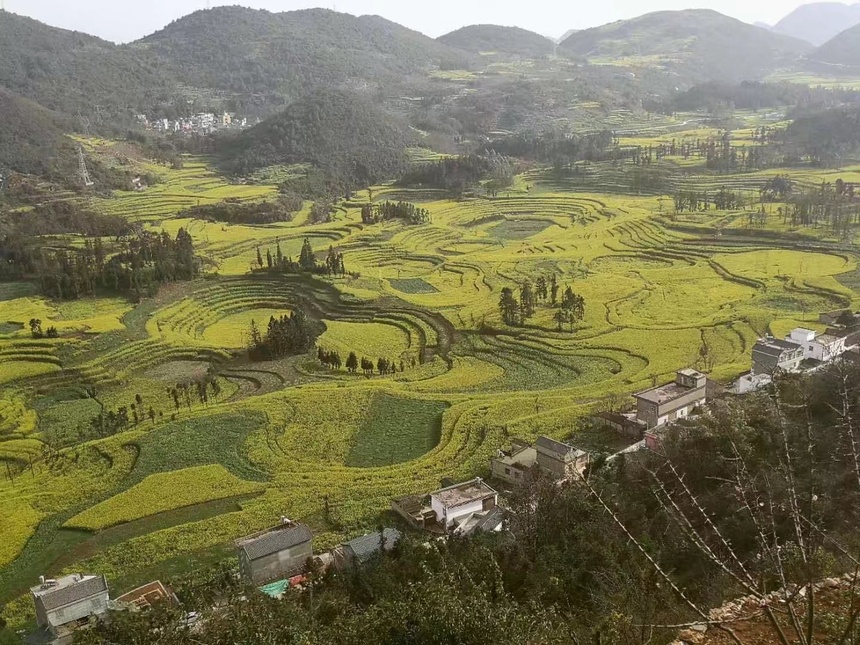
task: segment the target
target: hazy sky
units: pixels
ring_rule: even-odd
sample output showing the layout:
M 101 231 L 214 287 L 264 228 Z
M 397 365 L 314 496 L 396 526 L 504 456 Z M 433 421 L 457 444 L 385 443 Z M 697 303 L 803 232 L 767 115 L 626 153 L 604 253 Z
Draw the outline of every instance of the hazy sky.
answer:
M 276 11 L 284 11 L 312 7 L 325 7 L 355 14 L 377 14 L 435 37 L 465 25 L 487 23 L 519 26 L 557 38 L 568 30 L 585 28 L 654 11 L 693 8 L 710 8 L 748 22 L 761 21 L 772 24 L 804 2 L 800 0 L 343 0 L 329 3 L 307 0 L 212 0 L 212 5 L 239 4 Z M 206 6 L 206 0 L 1 0 L 8 10 L 32 17 L 55 26 L 82 31 L 120 42 L 136 39 L 159 29 L 174 19 Z

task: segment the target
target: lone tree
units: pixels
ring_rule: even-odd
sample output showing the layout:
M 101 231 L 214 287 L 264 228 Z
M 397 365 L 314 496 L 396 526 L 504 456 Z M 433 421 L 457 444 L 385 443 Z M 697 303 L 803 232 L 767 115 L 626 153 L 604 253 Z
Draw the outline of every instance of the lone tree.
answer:
M 521 322 L 524 324 L 526 320 L 534 315 L 535 311 L 535 294 L 531 282 L 527 280 L 521 287 L 520 294 L 520 306 Z
M 511 288 L 506 287 L 502 289 L 499 305 L 500 312 L 503 320 L 508 326 L 517 326 L 519 319 L 519 304 Z
M 305 238 L 303 244 L 300 255 L 299 262 L 300 266 L 305 269 L 312 270 L 316 268 L 316 259 L 308 238 Z

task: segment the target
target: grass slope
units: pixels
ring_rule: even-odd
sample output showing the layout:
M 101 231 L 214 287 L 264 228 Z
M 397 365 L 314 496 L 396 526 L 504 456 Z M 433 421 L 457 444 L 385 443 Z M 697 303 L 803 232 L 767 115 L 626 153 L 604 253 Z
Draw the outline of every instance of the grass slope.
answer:
M 511 54 L 531 58 L 539 58 L 552 54 L 555 49 L 555 43 L 542 35 L 517 27 L 507 27 L 487 24 L 467 26 L 441 36 L 437 40 L 450 46 L 475 53 L 483 53 L 487 52 Z
M 732 81 L 758 79 L 781 66 L 788 64 L 812 48 L 808 43 L 752 26 L 710 10 L 685 10 L 650 13 L 640 17 L 574 33 L 560 44 L 560 48 L 570 54 L 596 62 L 608 62 L 638 66 L 659 66 L 679 74 L 687 81 L 719 80 Z

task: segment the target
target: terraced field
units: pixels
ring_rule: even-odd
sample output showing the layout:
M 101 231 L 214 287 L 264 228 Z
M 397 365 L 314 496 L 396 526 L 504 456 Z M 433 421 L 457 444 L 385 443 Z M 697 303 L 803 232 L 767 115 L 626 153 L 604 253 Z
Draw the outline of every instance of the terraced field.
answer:
M 569 436 L 595 402 L 611 394 L 627 394 L 693 364 L 726 382 L 750 367 L 750 348 L 758 336 L 816 324 L 819 311 L 860 305 L 857 248 L 817 230 L 788 231 L 773 214 L 764 228 L 744 228 L 745 212 L 709 212 L 696 219 L 669 214 L 671 199 L 629 190 L 623 168 L 594 166 L 585 177 L 557 181 L 548 170 L 531 170 L 499 197 L 452 200 L 437 192 L 375 187 L 374 198 L 419 200 L 432 222 L 419 226 L 361 223 L 362 194 L 341 205 L 334 223 L 310 225 L 304 212 L 292 222 L 261 227 L 231 226 L 175 218 L 177 212 L 202 200 L 266 198 L 273 187 L 229 185 L 199 161 L 189 160 L 181 171 L 157 168 L 165 182 L 144 192 L 97 199 L 98 207 L 173 233 L 181 226 L 190 231 L 210 270 L 206 280 L 164 287 L 156 298 L 134 305 L 113 299 L 58 303 L 41 299 L 26 285 L 0 285 L 0 512 L 0 600 L 15 625 L 27 618 L 26 586 L 39 574 L 85 569 L 107 573 L 116 589 L 223 557 L 229 541 L 286 515 L 310 522 L 320 548 L 377 525 L 392 496 L 435 489 L 444 477 L 468 477 L 486 471 L 488 458 L 513 436 Z M 397 373 L 367 377 L 327 369 L 314 360 L 316 354 L 269 362 L 247 361 L 247 329 L 301 307 L 320 328 L 319 347 L 397 362 Z M 559 331 L 552 308 L 541 303 L 523 328 L 502 323 L 498 306 L 501 289 L 552 275 L 586 299 L 585 320 Z M 349 277 L 317 279 L 249 273 L 258 247 L 296 257 L 306 238 L 321 257 L 331 245 L 344 254 Z M 145 412 L 140 422 L 114 437 L 93 436 L 91 421 L 100 412 L 136 404 Z M 757 190 L 767 173 L 734 177 L 692 174 L 677 181 L 692 185 Z M 205 402 L 175 401 L 168 389 L 214 374 L 221 393 Z M 28 327 L 31 317 L 58 327 L 60 339 L 32 339 Z M 820 181 L 831 174 L 802 171 L 797 181 Z M 663 137 L 670 129 L 649 134 L 629 132 L 630 139 Z M 738 234 L 715 235 L 716 222 L 739 230 Z M 702 364 L 703 346 L 713 365 Z

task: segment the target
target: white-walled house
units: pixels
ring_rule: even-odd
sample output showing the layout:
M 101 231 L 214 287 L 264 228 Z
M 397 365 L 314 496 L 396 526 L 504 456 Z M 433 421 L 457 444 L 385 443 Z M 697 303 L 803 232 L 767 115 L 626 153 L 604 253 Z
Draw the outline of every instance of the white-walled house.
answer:
M 810 359 L 825 363 L 836 359 L 847 351 L 846 342 L 846 337 L 840 337 L 828 334 L 820 335 L 811 330 L 799 328 L 792 331 L 786 340 L 800 345 L 803 349 L 805 359 Z
M 436 521 L 447 529 L 451 528 L 456 524 L 457 520 L 466 518 L 472 515 L 497 508 L 498 494 L 480 478 L 476 479 L 444 488 L 430 494 L 431 500 L 431 507 L 436 516 Z

